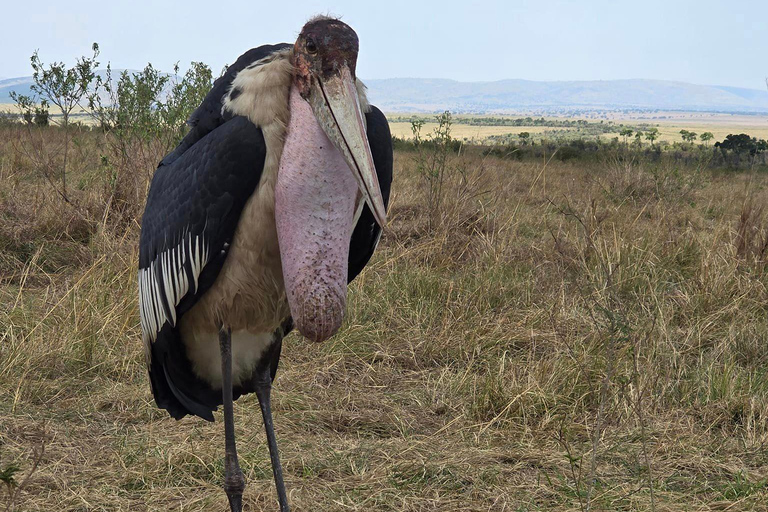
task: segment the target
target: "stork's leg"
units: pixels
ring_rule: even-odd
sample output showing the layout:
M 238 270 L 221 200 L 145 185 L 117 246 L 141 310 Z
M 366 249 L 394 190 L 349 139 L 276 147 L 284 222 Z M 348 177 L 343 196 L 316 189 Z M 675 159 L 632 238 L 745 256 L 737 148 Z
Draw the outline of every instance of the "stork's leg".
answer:
M 219 333 L 222 365 L 222 389 L 225 435 L 225 470 L 224 489 L 228 497 L 231 512 L 242 512 L 242 496 L 245 486 L 245 480 L 239 465 L 236 448 L 234 427 L 233 406 L 231 340 L 231 334 L 229 328 L 222 328 Z
M 259 401 L 267 436 L 268 444 L 275 482 L 280 506 L 280 512 L 290 512 L 284 483 L 283 476 L 272 419 L 270 397 L 272 380 L 269 365 L 264 365 L 257 369 L 258 374 L 255 381 L 255 391 Z

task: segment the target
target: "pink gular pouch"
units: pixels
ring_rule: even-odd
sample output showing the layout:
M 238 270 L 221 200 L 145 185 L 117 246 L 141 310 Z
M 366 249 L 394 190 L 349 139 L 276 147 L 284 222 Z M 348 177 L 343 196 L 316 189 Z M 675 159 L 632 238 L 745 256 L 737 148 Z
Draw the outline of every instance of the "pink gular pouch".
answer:
M 323 341 L 335 334 L 340 327 L 345 314 L 349 247 L 356 205 L 359 195 L 357 182 L 341 153 L 329 139 L 318 122 L 309 103 L 302 98 L 296 87 L 292 87 L 290 95 L 290 120 L 279 168 L 275 196 L 275 214 L 285 287 L 289 305 L 295 325 L 304 336 L 313 341 Z

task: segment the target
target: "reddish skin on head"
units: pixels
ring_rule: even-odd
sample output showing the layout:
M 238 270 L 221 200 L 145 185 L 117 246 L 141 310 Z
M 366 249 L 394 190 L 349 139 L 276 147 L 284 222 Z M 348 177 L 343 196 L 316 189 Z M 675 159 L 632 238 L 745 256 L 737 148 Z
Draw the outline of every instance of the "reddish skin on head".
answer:
M 307 22 L 304 26 L 294 46 L 294 65 L 296 72 L 294 80 L 304 100 L 309 98 L 312 82 L 316 76 L 326 80 L 338 75 L 342 67 L 346 64 L 350 70 L 353 78 L 355 78 L 356 64 L 359 46 L 358 36 L 353 29 L 339 20 L 324 18 Z

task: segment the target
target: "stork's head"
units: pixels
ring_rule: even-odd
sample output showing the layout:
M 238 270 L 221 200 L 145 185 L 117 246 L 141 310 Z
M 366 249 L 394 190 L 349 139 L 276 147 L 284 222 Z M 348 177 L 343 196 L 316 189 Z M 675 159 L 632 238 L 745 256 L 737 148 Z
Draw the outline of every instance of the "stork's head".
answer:
M 300 94 L 310 105 L 318 122 L 334 145 L 341 153 L 355 177 L 363 197 L 371 209 L 378 223 L 383 227 L 386 221 L 386 214 L 365 131 L 365 124 L 357 91 L 355 74 L 359 47 L 358 37 L 354 30 L 340 20 L 324 17 L 317 17 L 305 24 L 294 46 L 294 84 Z
M 275 191 L 276 219 L 286 293 L 294 322 L 301 333 L 314 341 L 322 341 L 334 334 L 340 326 L 345 312 L 350 238 L 357 209 L 367 203 L 377 222 L 383 226 L 386 220 L 386 213 L 366 133 L 366 125 L 358 94 L 355 74 L 358 51 L 358 36 L 347 24 L 335 19 L 320 17 L 311 20 L 304 26 L 294 46 L 293 59 L 294 76 L 290 96 L 290 118 Z
M 359 46 L 357 34 L 346 24 L 338 20 L 321 17 L 310 21 L 304 26 L 294 46 L 294 63 L 296 70 L 295 76 L 302 95 L 305 99 L 309 98 L 312 92 L 312 85 L 316 85 L 317 79 L 327 81 L 339 76 L 345 67 L 350 73 L 351 79 L 355 79 L 356 64 Z

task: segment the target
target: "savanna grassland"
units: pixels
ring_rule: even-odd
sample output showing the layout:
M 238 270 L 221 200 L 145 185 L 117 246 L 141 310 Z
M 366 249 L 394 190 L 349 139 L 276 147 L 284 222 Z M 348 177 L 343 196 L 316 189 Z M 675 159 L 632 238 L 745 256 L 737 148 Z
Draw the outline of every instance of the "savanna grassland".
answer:
M 712 133 L 714 142 L 722 140 L 729 134 L 746 133 L 759 139 L 768 139 L 768 116 L 761 114 L 752 115 L 699 112 L 636 111 L 616 112 L 607 111 L 600 114 L 584 112 L 577 115 L 557 116 L 523 113 L 512 115 L 485 116 L 462 115 L 454 116 L 453 135 L 456 139 L 477 143 L 494 143 L 505 137 L 513 139 L 521 132 L 528 132 L 533 139 L 568 139 L 592 137 L 607 141 L 615 137 L 622 138 L 619 134 L 622 127 L 627 127 L 635 131 L 646 131 L 652 127 L 658 130 L 658 142 L 670 144 L 681 141 L 681 130 L 693 131 L 699 135 L 706 132 Z M 413 137 L 411 118 L 425 120 L 423 130 L 430 132 L 438 126 L 433 116 L 422 114 L 408 116 L 400 114 L 390 114 L 392 135 L 405 139 Z M 549 121 L 572 121 L 579 119 L 589 124 L 583 126 L 562 127 L 528 123 L 513 126 L 504 123 L 515 119 L 545 119 Z M 594 131 L 588 129 L 600 124 L 612 125 L 615 129 Z
M 510 159 L 467 145 L 457 152 L 406 146 L 396 151 L 390 224 L 370 265 L 350 287 L 349 309 L 342 332 L 324 344 L 311 344 L 294 333 L 286 340 L 273 394 L 276 427 L 292 506 L 297 511 L 768 510 L 768 273 L 768 174 L 758 168 L 730 170 L 660 158 L 654 160 L 621 148 L 567 161 L 551 158 Z M 140 216 L 151 172 L 168 147 L 152 142 L 129 147 L 125 161 L 101 158 L 115 149 L 109 135 L 75 126 L 67 165 L 69 189 L 64 200 L 55 170 L 61 165 L 62 129 L 10 126 L 0 129 L 0 476 L 0 511 L 227 510 L 222 485 L 224 453 L 221 414 L 212 425 L 196 419 L 173 420 L 154 406 L 144 365 L 137 306 L 136 266 Z M 251 395 L 237 402 L 235 410 L 241 464 L 247 479 L 245 510 L 278 509 L 258 404 Z M 425 178 L 436 166 L 443 170 L 442 184 Z

